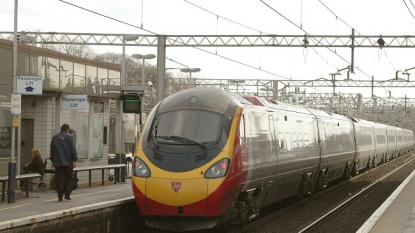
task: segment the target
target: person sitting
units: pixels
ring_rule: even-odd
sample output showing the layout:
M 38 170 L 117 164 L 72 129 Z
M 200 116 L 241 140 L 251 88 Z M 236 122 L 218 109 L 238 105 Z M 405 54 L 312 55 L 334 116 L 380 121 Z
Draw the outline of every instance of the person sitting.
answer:
M 33 159 L 31 163 L 27 164 L 23 167 L 24 173 L 23 171 L 24 174 L 31 173 L 38 173 L 42 175 L 43 175 L 43 171 L 44 167 L 43 161 L 41 155 L 40 150 L 35 148 L 31 150 Z M 26 184 L 25 180 L 21 180 L 20 182 L 20 186 L 22 190 L 23 190 Z M 31 186 L 29 189 L 31 190 Z
M 23 168 L 24 168 L 25 173 L 33 172 L 41 174 L 43 169 L 43 161 L 42 159 L 40 150 L 35 148 L 31 150 L 33 159 L 32 158 L 32 162 L 30 164 L 26 164 Z

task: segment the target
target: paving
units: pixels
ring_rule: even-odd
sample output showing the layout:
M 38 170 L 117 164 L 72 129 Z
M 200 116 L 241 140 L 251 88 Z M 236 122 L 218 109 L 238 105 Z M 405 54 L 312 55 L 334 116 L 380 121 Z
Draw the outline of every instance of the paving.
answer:
M 29 197 L 26 197 L 24 192 L 17 193 L 15 203 L 8 203 L 6 198 L 5 202 L 0 202 L 0 231 L 6 229 L 30 223 L 49 220 L 64 216 L 68 213 L 74 214 L 88 211 L 92 209 L 104 208 L 108 206 L 120 205 L 129 202 L 133 202 L 133 194 L 131 186 L 131 179 L 128 179 L 124 182 L 118 182 L 115 184 L 111 182 L 105 182 L 104 187 L 100 183 L 94 184 L 90 188 L 86 185 L 81 185 L 71 193 L 71 200 L 65 200 L 59 203 L 56 191 L 52 190 L 47 190 L 43 192 L 39 191 L 29 191 Z

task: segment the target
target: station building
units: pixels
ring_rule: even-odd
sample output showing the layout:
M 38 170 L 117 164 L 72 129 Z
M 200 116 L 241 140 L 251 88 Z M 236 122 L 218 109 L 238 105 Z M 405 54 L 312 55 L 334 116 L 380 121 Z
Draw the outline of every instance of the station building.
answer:
M 79 159 L 78 166 L 86 166 L 108 163 L 108 153 L 115 153 L 115 145 L 117 125 L 121 128 L 121 124 L 115 124 L 116 118 L 114 113 L 117 109 L 117 100 L 120 96 L 121 70 L 120 65 L 81 58 L 29 45 L 18 43 L 17 51 L 17 77 L 37 76 L 42 78 L 42 89 L 41 94 L 31 94 L 40 90 L 29 90 L 21 95 L 21 107 L 20 124 L 15 133 L 15 156 L 19 172 L 24 165 L 31 162 L 31 149 L 36 148 L 40 149 L 43 159 L 50 157 L 50 142 L 53 135 L 60 131 L 61 124 L 68 123 L 76 132 L 74 136 Z M 13 94 L 13 41 L 0 40 L 0 173 L 0 177 L 8 174 L 8 164 L 11 160 L 12 128 L 13 115 L 11 111 L 11 94 Z M 126 131 L 124 136 L 126 142 L 134 142 L 134 126 L 132 130 Z M 122 116 L 124 123 L 132 117 Z M 69 106 L 65 101 L 69 99 Z

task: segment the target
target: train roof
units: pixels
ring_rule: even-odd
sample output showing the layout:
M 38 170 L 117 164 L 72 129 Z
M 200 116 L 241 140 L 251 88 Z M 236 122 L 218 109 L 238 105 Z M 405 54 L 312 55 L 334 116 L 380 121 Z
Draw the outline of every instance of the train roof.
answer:
M 310 115 L 311 114 L 321 118 L 324 117 L 341 120 L 349 120 L 346 116 L 334 113 L 331 113 L 321 110 L 309 108 L 299 105 L 294 105 L 281 102 L 270 99 L 266 99 L 264 98 L 251 95 L 244 94 L 240 94 L 240 96 L 250 101 L 252 104 L 266 107 L 275 109 L 279 109 L 288 111 L 301 113 Z
M 289 111 L 302 113 L 306 114 L 310 114 L 310 112 L 304 106 L 288 104 L 270 99 L 268 99 L 251 95 L 243 94 L 238 94 L 241 96 L 245 99 L 251 102 L 252 104 L 269 108 L 285 110 Z
M 158 112 L 162 112 L 177 108 L 190 107 L 204 108 L 209 109 L 213 109 L 219 112 L 224 113 L 229 109 L 230 105 L 252 105 L 251 103 L 238 95 L 234 93 L 221 90 L 213 88 L 203 87 L 196 87 L 183 90 L 167 97 L 160 102 L 157 106 Z
M 375 124 L 375 122 L 370 121 L 358 118 L 353 117 L 349 117 L 352 121 L 357 123 L 360 124 L 369 125 L 374 126 Z

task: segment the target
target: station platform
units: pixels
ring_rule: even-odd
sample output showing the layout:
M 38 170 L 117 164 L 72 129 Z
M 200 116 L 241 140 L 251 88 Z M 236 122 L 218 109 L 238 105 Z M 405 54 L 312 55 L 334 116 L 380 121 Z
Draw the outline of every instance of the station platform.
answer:
M 415 171 L 413 171 L 401 184 L 365 223 L 357 232 L 360 233 L 404 233 L 415 232 Z
M 71 193 L 71 200 L 64 200 L 59 203 L 56 191 L 49 189 L 43 192 L 39 191 L 29 191 L 29 197 L 25 197 L 25 192 L 17 193 L 15 203 L 7 203 L 7 197 L 5 202 L 0 202 L 0 233 L 4 230 L 9 230 L 15 227 L 61 218 L 66 215 L 70 215 L 113 206 L 121 205 L 134 202 L 133 194 L 131 186 L 131 179 L 126 179 L 126 182 L 118 182 L 115 184 L 112 182 L 105 182 L 105 185 L 98 184 L 94 184 L 90 187 L 81 185 Z

